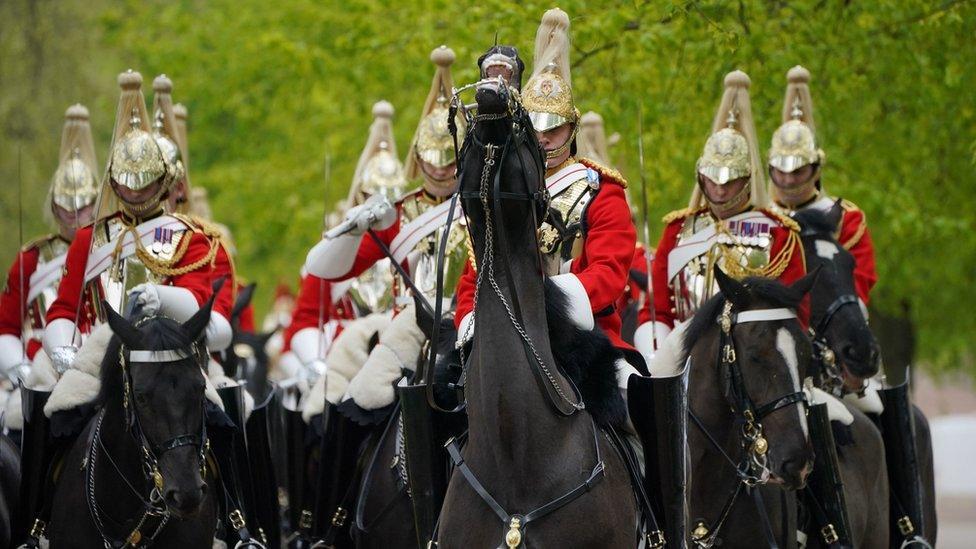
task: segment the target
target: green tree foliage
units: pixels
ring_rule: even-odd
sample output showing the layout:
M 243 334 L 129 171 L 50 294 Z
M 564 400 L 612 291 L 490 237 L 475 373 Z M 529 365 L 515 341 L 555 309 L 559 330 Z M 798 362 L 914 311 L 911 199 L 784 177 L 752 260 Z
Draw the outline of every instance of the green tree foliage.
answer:
M 71 101 L 87 102 L 99 135 L 105 138 L 112 124 L 115 73 L 131 66 L 147 78 L 164 71 L 175 81 L 174 97 L 190 107 L 191 179 L 210 190 L 216 217 L 235 231 L 240 272 L 261 284 L 259 311 L 279 280 L 295 284 L 306 250 L 317 240 L 326 208 L 345 194 L 368 127 L 372 102 L 386 98 L 398 108 L 395 126 L 400 152 L 406 151 L 432 74 L 429 51 L 443 42 L 456 50 L 455 81 L 468 83 L 476 78 L 475 58 L 496 40 L 517 45 L 530 65 L 535 29 L 549 3 L 484 0 L 468 5 L 440 0 L 388 3 L 375 0 L 265 2 L 249 0 L 54 3 L 14 0 L 0 4 L 0 34 L 0 125 L 3 135 L 1 222 L 4 234 L 16 234 L 17 150 L 22 150 L 29 230 L 39 230 L 38 206 L 55 163 L 59 118 Z M 875 2 L 741 0 L 737 1 L 608 2 L 565 0 L 558 3 L 572 18 L 574 92 L 580 109 L 603 113 L 608 130 L 624 137 L 610 154 L 635 185 L 639 181 L 636 153 L 637 106 L 642 103 L 652 240 L 660 234 L 659 216 L 686 203 L 693 181 L 693 165 L 706 137 L 726 72 L 740 67 L 752 76 L 753 109 L 763 145 L 778 125 L 786 71 L 797 63 L 810 68 L 820 142 L 827 154 L 823 180 L 829 191 L 855 201 L 866 211 L 877 250 L 880 280 L 874 295 L 875 305 L 892 314 L 908 310 L 918 330 L 920 356 L 940 366 L 971 355 L 976 291 L 971 281 L 976 263 L 973 169 L 976 121 L 972 99 L 976 83 L 972 38 L 976 33 L 976 1 L 879 0 Z M 3 259 L 11 258 L 17 242 L 0 238 Z M 323 182 L 325 156 L 332 157 L 332 178 Z

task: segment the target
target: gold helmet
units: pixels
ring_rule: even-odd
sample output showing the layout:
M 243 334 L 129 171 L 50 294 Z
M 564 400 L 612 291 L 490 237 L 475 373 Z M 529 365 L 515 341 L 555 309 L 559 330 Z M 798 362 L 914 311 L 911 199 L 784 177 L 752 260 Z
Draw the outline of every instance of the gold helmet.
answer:
M 743 187 L 742 195 L 748 194 L 750 203 L 756 207 L 766 207 L 768 203 L 763 169 L 760 159 L 748 90 L 751 82 L 747 74 L 737 70 L 728 74 L 724 81 L 725 89 L 721 103 L 713 121 L 712 131 L 696 164 L 697 173 L 708 178 L 720 186 L 738 178 L 749 177 L 749 182 Z M 710 202 L 696 183 L 689 206 L 695 209 Z M 745 205 L 744 196 L 736 196 L 721 205 L 709 204 L 712 208 L 718 207 L 735 208 Z
M 373 107 L 374 120 L 370 128 L 369 137 L 358 162 L 347 201 L 355 205 L 363 203 L 368 196 L 375 194 L 383 194 L 392 202 L 397 200 L 402 195 L 406 182 L 403 166 L 397 155 L 392 126 L 394 107 L 387 101 L 379 101 Z
M 152 135 L 149 119 L 141 89 L 142 78 L 139 73 L 130 70 L 119 75 L 118 80 L 121 90 L 121 95 L 117 115 L 112 148 L 109 161 L 109 176 L 115 183 L 133 190 L 141 190 L 166 175 L 166 167 L 162 152 Z
M 448 166 L 456 161 L 453 137 L 450 132 L 448 122 L 449 113 L 448 104 L 453 92 L 453 83 L 450 68 L 455 59 L 455 52 L 446 46 L 442 45 L 432 51 L 430 59 L 437 67 L 422 113 L 422 117 L 415 133 L 405 164 L 406 178 L 413 180 L 421 176 L 420 160 L 438 168 Z M 430 177 L 426 177 L 428 184 L 453 192 L 455 181 L 453 174 L 447 182 L 429 181 Z M 457 116 L 458 131 L 463 132 L 463 119 Z
M 577 124 L 579 117 L 579 112 L 575 105 L 572 92 L 569 59 L 569 17 L 562 9 L 556 8 L 546 11 L 537 31 L 533 64 L 533 74 L 524 87 L 522 93 L 522 104 L 528 112 L 534 128 L 539 132 L 544 132 L 568 123 Z M 556 156 L 566 150 L 562 148 Z M 572 136 L 567 143 L 572 142 Z
M 180 183 L 185 175 L 185 169 L 182 159 L 182 146 L 179 141 L 179 137 L 172 99 L 172 82 L 164 73 L 154 78 L 153 85 L 154 96 L 153 107 L 154 116 L 153 125 L 153 136 L 161 150 L 169 179 L 166 183 L 169 188 Z
M 53 176 L 50 191 L 50 203 L 70 212 L 76 212 L 95 203 L 98 197 L 99 188 L 93 139 L 89 121 L 89 111 L 82 105 L 76 104 L 69 107 L 65 114 L 65 121 L 62 134 L 59 158 L 59 165 Z
M 822 163 L 825 155 L 816 142 L 812 100 L 808 85 L 810 77 L 809 71 L 801 66 L 794 66 L 787 74 L 788 82 L 782 116 L 782 124 L 773 134 L 769 157 L 769 165 L 781 171 L 789 173 L 808 165 Z

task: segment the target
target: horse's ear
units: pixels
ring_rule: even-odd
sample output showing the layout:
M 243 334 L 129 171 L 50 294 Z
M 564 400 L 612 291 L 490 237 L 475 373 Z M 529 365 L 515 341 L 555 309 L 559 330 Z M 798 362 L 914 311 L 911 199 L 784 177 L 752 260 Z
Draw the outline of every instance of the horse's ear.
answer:
M 107 302 L 103 301 L 102 306 L 107 313 L 108 317 L 108 322 L 113 332 L 122 342 L 126 347 L 137 347 L 141 342 L 142 336 L 138 329 L 128 320 L 116 312 Z
M 822 265 L 818 264 L 815 269 L 790 285 L 790 290 L 801 299 L 812 289 L 822 269 Z
M 840 226 L 843 215 L 843 211 L 842 198 L 838 198 L 826 214 L 826 219 L 835 229 Z
M 231 318 L 234 319 L 238 318 L 241 313 L 250 303 L 253 297 L 257 283 L 251 283 L 242 288 L 238 294 L 237 299 L 231 313 Z
M 227 277 L 223 276 L 213 284 L 213 292 L 207 302 L 182 325 L 182 329 L 192 342 L 199 339 L 209 322 L 213 304 L 222 287 L 226 281 Z
M 749 306 L 749 294 L 746 286 L 726 274 L 721 268 L 715 265 L 715 276 L 721 292 L 737 309 L 743 309 Z

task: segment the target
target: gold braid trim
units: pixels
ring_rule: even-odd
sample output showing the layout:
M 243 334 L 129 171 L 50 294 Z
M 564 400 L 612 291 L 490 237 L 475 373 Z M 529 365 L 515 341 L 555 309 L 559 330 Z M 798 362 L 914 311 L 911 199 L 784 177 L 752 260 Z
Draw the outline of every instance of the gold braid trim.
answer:
M 131 234 L 136 247 L 135 254 L 145 267 L 156 275 L 169 277 L 182 275 L 196 270 L 214 260 L 220 240 L 210 239 L 210 248 L 207 254 L 201 259 L 180 267 L 175 267 L 183 258 L 189 246 L 194 230 L 191 226 L 189 231 L 191 234 L 183 236 L 171 259 L 167 260 L 159 259 L 146 249 L 142 242 L 135 225 L 123 222 L 124 228 L 117 237 L 116 246 L 113 252 L 113 263 L 117 264 L 124 244 L 126 234 Z
M 854 235 L 846 241 L 841 244 L 847 250 L 852 249 L 860 240 L 863 236 L 866 230 L 866 221 L 862 216 L 862 221 L 858 227 Z
M 790 230 L 788 234 L 786 241 L 780 251 L 765 265 L 761 267 L 753 267 L 743 266 L 736 261 L 732 260 L 726 262 L 726 267 L 729 275 L 738 280 L 751 276 L 763 277 L 777 279 L 785 271 L 792 259 L 795 251 L 799 244 L 799 232 Z M 729 232 L 722 222 L 717 225 L 720 231 Z M 728 256 L 727 250 L 724 255 Z
M 686 208 L 673 211 L 667 214 L 662 219 L 662 223 L 669 224 L 676 220 L 681 219 L 703 212 L 707 210 L 707 206 L 701 206 L 696 208 Z
M 615 169 L 604 165 L 592 159 L 580 157 L 577 160 L 582 164 L 617 183 L 625 188 L 628 186 L 627 182 L 622 173 Z
M 784 214 L 776 208 L 763 208 L 761 211 L 765 214 L 781 224 L 786 228 L 793 232 L 800 232 L 801 229 L 798 223 L 792 218 Z

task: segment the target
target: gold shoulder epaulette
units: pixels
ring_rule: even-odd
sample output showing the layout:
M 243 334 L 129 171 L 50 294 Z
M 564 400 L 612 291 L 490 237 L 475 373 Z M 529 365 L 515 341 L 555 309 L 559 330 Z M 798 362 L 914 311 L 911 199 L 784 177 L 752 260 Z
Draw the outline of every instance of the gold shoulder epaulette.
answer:
M 705 206 L 699 206 L 701 207 L 693 208 L 689 207 L 673 211 L 662 217 L 662 222 L 667 225 L 677 220 L 682 219 L 701 212 L 708 208 Z
M 171 216 L 183 222 L 192 230 L 201 232 L 208 237 L 220 239 L 223 234 L 219 227 L 213 222 L 192 214 L 174 213 Z
M 58 236 L 54 234 L 48 234 L 46 235 L 40 236 L 29 241 L 22 246 L 20 252 L 26 252 L 30 250 L 41 246 L 49 242 L 58 238 Z
M 587 158 L 578 158 L 579 162 L 588 167 L 596 171 L 602 175 L 612 180 L 625 188 L 627 187 L 627 182 L 623 175 L 618 170 L 604 165 L 594 160 Z
M 800 226 L 795 220 L 779 211 L 777 208 L 763 208 L 762 211 L 767 215 L 788 229 L 795 232 L 800 232 Z
M 841 198 L 841 204 L 842 208 L 846 211 L 859 211 L 860 209 L 856 204 L 849 200 Z

